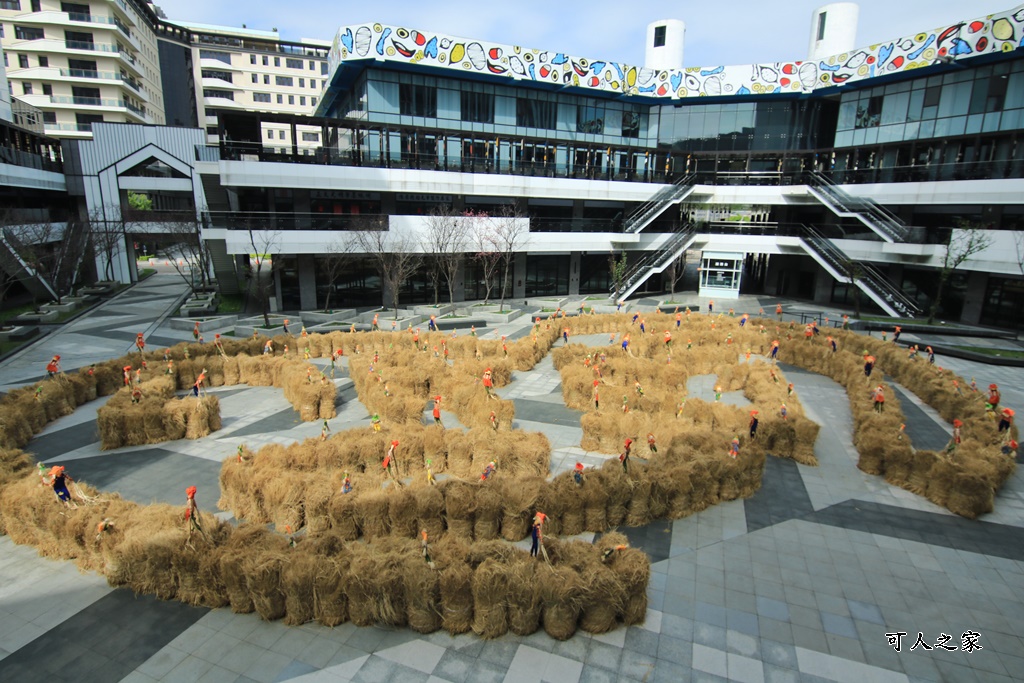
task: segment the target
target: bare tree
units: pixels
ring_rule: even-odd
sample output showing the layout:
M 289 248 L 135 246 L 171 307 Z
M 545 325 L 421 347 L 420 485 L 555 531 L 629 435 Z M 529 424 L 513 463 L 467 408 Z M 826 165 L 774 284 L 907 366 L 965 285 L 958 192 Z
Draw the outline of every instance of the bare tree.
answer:
M 391 292 L 391 301 L 395 319 L 397 320 L 401 285 L 416 271 L 422 261 L 422 255 L 416 251 L 418 247 L 417 241 L 408 233 L 393 232 L 388 230 L 353 232 L 353 238 L 359 249 L 371 257 L 375 262 L 385 290 Z
M 983 226 L 969 221 L 959 221 L 956 228 L 952 231 L 948 245 L 943 255 L 942 263 L 939 270 L 939 281 L 936 292 L 929 310 L 928 323 L 934 322 L 947 282 L 954 271 L 972 256 L 988 248 L 992 243 L 992 238 Z
M 473 218 L 479 215 L 472 212 L 460 213 L 450 206 L 441 205 L 432 210 L 427 220 L 427 228 L 422 241 L 422 248 L 430 262 L 431 267 L 429 272 L 434 291 L 434 302 L 436 306 L 439 302 L 439 289 L 442 281 L 446 284 L 449 296 L 449 303 L 454 303 L 454 287 L 458 274 L 458 270 L 468 246 L 469 227 Z
M 686 260 L 686 254 L 685 251 L 673 260 L 666 270 L 666 276 L 670 290 L 670 298 L 674 299 L 677 284 L 682 278 L 685 270 Z
M 325 252 L 321 260 L 323 264 L 322 271 L 327 281 L 327 295 L 325 299 L 324 312 L 330 312 L 331 297 L 338 279 L 354 258 L 353 253 L 356 248 L 356 241 L 352 234 L 345 234 L 336 238 L 326 245 Z
M 509 295 L 511 272 L 516 252 L 524 249 L 529 240 L 529 226 L 525 216 L 515 205 L 503 205 L 492 227 L 492 237 L 497 251 L 500 255 L 502 274 L 499 312 L 503 311 L 506 296 Z
M 60 304 L 63 297 L 71 292 L 78 278 L 82 260 L 88 249 L 88 230 L 82 221 L 73 219 L 63 224 L 50 222 L 21 225 L 7 229 L 5 235 L 20 257 L 34 272 L 38 278 L 47 284 L 56 298 L 56 303 Z
M 474 258 L 480 265 L 484 283 L 485 303 L 489 302 L 495 279 L 501 264 L 501 255 L 490 224 L 486 221 L 480 221 L 475 224 L 474 232 L 475 250 Z M 487 216 L 484 214 L 476 214 L 477 217 Z
M 614 294 L 613 298 L 618 302 L 620 292 L 622 291 L 625 277 L 627 270 L 627 261 L 628 257 L 627 253 L 623 251 L 617 256 L 613 251 L 609 256 L 609 271 L 614 289 Z
M 280 231 L 259 230 L 248 228 L 249 239 L 253 252 L 250 256 L 249 269 L 246 276 L 249 281 L 249 291 L 256 297 L 260 304 L 265 326 L 270 328 L 269 313 L 269 304 L 271 293 L 275 288 L 275 272 L 279 269 L 278 260 L 274 256 L 280 248 Z M 269 258 L 271 267 L 266 268 L 266 263 Z M 252 264 L 252 258 L 256 261 L 255 269 Z
M 165 232 L 172 237 L 176 247 L 180 249 L 182 259 L 170 258 L 172 266 L 194 293 L 198 289 L 204 289 L 209 286 L 211 278 L 212 258 L 207 245 L 202 236 L 202 224 L 198 217 L 191 214 L 182 214 L 173 219 L 162 223 Z
M 118 256 L 126 251 L 127 229 L 124 220 L 107 220 L 107 213 L 101 207 L 89 211 L 89 235 L 94 253 L 104 259 L 103 274 L 104 280 L 111 281 L 115 278 L 114 264 Z

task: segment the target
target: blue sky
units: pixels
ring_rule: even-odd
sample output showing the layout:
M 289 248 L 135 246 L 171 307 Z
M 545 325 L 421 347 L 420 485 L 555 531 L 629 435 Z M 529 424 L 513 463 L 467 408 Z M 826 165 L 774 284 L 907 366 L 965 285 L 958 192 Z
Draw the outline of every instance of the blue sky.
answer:
M 331 40 L 339 26 L 368 22 L 379 22 L 497 42 L 558 51 L 590 58 L 642 64 L 646 24 L 671 17 L 687 23 L 684 64 L 692 66 L 799 60 L 806 57 L 812 10 L 825 2 L 801 0 L 722 0 L 697 3 L 660 0 L 585 0 L 573 2 L 522 0 L 511 2 L 447 2 L 435 0 L 380 0 L 376 2 L 339 2 L 335 0 L 295 0 L 285 3 L 262 0 L 164 0 L 158 3 L 170 19 L 261 29 L 278 28 L 284 39 L 313 38 Z M 1015 6 L 1010 0 L 978 0 L 969 3 L 952 0 L 861 0 L 856 45 L 861 46 L 927 30 L 945 24 L 1009 9 Z

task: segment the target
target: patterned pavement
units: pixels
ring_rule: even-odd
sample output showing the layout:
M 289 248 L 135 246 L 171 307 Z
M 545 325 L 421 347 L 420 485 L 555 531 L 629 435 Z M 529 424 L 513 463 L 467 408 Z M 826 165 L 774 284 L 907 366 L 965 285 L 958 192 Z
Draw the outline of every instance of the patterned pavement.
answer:
M 473 635 L 420 634 L 404 629 L 281 625 L 220 609 L 195 608 L 109 588 L 100 576 L 78 573 L 71 563 L 48 561 L 0 536 L 0 681 L 454 681 L 564 682 L 589 681 L 900 681 L 1007 681 L 1024 679 L 1024 477 L 1015 473 L 997 499 L 995 513 L 971 522 L 857 469 L 845 392 L 830 379 L 785 367 L 810 417 L 823 426 L 815 449 L 820 467 L 769 458 L 762 488 L 750 499 L 722 504 L 684 519 L 623 530 L 653 561 L 646 623 L 595 637 L 581 632 L 562 643 L 542 633 L 483 641 Z M 233 387 L 220 390 L 224 429 L 208 439 L 100 452 L 95 434 L 95 404 L 48 426 L 28 447 L 45 461 L 63 461 L 75 475 L 140 502 L 178 499 L 186 481 L 199 484 L 199 503 L 212 506 L 220 460 L 231 455 L 239 444 L 287 443 L 319 434 L 319 423 L 300 423 L 277 389 Z M 156 276 L 32 347 L 0 369 L 0 386 L 12 386 L 37 376 L 50 355 L 60 352 L 71 368 L 124 352 L 141 330 L 157 345 L 189 337 L 162 324 L 183 289 L 172 277 Z M 529 373 L 518 373 L 502 394 L 516 402 L 519 427 L 544 431 L 552 441 L 555 472 L 580 459 L 595 464 L 609 455 L 580 450 L 579 414 L 563 406 L 559 378 L 547 359 Z M 999 380 L 1007 403 L 1021 406 L 1024 371 L 950 360 L 949 366 L 980 383 Z M 914 442 L 943 441 L 949 428 L 905 391 L 900 394 Z M 347 378 L 336 380 L 342 401 L 332 431 L 368 423 Z M 520 336 L 528 323 L 512 323 L 480 334 Z M 965 636 L 975 633 L 982 650 L 964 652 Z M 903 633 L 900 653 L 889 644 L 888 633 Z M 444 415 L 445 425 L 457 426 L 453 415 Z

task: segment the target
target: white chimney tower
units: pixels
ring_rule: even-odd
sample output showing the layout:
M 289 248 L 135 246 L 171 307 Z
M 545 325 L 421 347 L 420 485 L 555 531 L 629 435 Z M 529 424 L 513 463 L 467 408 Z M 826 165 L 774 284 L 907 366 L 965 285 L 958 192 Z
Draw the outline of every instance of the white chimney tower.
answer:
M 659 70 L 681 69 L 683 65 L 684 42 L 685 36 L 685 23 L 679 20 L 670 19 L 652 22 L 647 27 L 644 67 Z
M 856 35 L 859 12 L 858 4 L 849 2 L 840 2 L 825 5 L 816 9 L 812 14 L 811 34 L 808 55 L 808 61 L 814 61 L 853 50 L 856 46 Z

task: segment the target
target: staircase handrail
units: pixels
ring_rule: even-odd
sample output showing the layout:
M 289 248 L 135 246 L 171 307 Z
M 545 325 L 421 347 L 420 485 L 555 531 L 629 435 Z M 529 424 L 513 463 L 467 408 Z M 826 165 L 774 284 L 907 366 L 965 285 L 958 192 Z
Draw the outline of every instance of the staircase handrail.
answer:
M 895 240 L 901 242 L 907 241 L 909 231 L 906 225 L 894 214 L 876 202 L 869 198 L 854 197 L 840 188 L 831 178 L 819 172 L 811 171 L 805 175 L 811 186 L 825 194 L 842 209 L 850 213 L 861 213 L 868 216 Z
M 616 288 L 614 282 L 609 290 L 614 296 L 619 292 L 628 290 L 648 270 L 656 268 L 661 265 L 663 261 L 672 257 L 679 247 L 696 234 L 696 229 L 694 223 L 687 223 L 679 229 L 669 241 L 658 250 L 646 254 L 629 269 L 623 279 L 620 288 Z
M 671 185 L 662 188 L 649 199 L 636 208 L 625 218 L 623 232 L 637 232 L 636 226 L 644 226 L 654 216 L 650 215 L 665 209 L 665 205 L 680 197 L 694 185 L 695 174 L 687 174 L 675 180 Z

